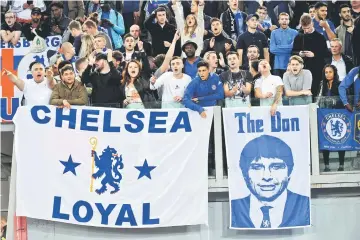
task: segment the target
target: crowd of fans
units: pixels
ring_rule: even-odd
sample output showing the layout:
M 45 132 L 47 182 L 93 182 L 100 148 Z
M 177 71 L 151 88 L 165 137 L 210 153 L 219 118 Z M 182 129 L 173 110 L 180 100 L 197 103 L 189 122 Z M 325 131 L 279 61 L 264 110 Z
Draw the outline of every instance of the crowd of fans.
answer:
M 105 1 L 101 0 L 79 1 L 35 1 L 17 0 L 2 2 L 2 13 L 1 40 L 17 44 L 21 36 L 30 41 L 37 37 L 45 38 L 54 35 L 62 35 L 62 45 L 50 60 L 50 67 L 36 61 L 29 66 L 34 80 L 24 81 L 5 69 L 4 73 L 24 94 L 25 104 L 50 104 L 68 108 L 75 105 L 119 106 L 123 108 L 176 108 L 185 107 L 199 112 L 202 118 L 207 116 L 204 107 L 222 104 L 226 107 L 234 107 L 256 105 L 271 106 L 271 115 L 275 114 L 278 105 L 283 105 L 283 96 L 287 97 L 286 105 L 299 105 L 314 102 L 321 104 L 321 96 L 339 96 L 340 100 L 333 105 L 352 111 L 358 107 L 360 88 L 360 1 L 279 1 L 269 0 L 247 1 L 162 0 L 142 1 Z M 340 171 L 344 170 L 344 152 L 340 152 Z M 324 170 L 329 171 L 329 152 L 324 154 L 326 166 Z M 355 102 L 348 102 L 348 95 L 355 95 Z

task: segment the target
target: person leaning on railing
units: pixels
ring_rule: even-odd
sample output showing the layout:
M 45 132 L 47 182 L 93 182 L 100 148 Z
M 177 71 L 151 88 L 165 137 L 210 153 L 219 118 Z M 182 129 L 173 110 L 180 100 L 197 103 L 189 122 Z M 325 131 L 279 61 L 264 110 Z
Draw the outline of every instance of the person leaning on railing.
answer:
M 320 107 L 325 108 L 341 108 L 341 104 L 339 104 L 338 95 L 339 97 L 339 88 L 340 82 L 337 68 L 334 65 L 326 64 L 323 70 L 321 86 L 319 97 L 320 101 L 319 103 Z M 329 159 L 330 151 L 326 150 L 322 150 L 323 154 L 325 167 L 324 172 L 329 172 L 331 171 L 329 163 Z M 339 166 L 338 171 L 344 171 L 345 151 L 338 151 L 339 157 Z
M 261 73 L 261 77 L 255 82 L 254 90 L 255 88 L 255 97 L 260 99 L 260 106 L 271 106 L 270 115 L 274 116 L 276 112 L 277 106 L 282 106 L 283 84 L 284 86 L 282 79 L 278 76 L 272 75 L 270 71 L 271 71 L 271 66 L 267 60 L 261 60 L 259 63 L 259 72 Z
M 304 68 L 304 60 L 299 56 L 295 55 L 290 58 L 289 67 L 290 71 L 288 71 L 284 74 L 283 79 L 285 91 L 285 95 L 289 98 L 289 105 L 304 105 L 312 103 L 312 95 L 311 91 L 312 81 L 312 75 L 310 71 Z
M 359 99 L 360 91 L 360 68 L 359 66 L 354 68 L 347 74 L 345 78 L 341 83 L 339 87 L 339 93 L 341 100 L 345 107 L 348 111 L 353 112 L 353 106 L 350 105 L 348 101 L 347 94 L 347 89 L 351 87 L 352 84 L 354 84 L 354 105 L 357 109 L 358 108 L 360 107 Z
M 51 95 L 50 102 L 51 105 L 61 106 L 62 107 L 71 108 L 71 105 L 86 105 L 88 101 L 88 96 L 86 88 L 79 81 L 75 80 L 75 74 L 74 70 L 72 66 L 65 66 L 60 71 L 60 77 L 62 81 L 56 84 Z

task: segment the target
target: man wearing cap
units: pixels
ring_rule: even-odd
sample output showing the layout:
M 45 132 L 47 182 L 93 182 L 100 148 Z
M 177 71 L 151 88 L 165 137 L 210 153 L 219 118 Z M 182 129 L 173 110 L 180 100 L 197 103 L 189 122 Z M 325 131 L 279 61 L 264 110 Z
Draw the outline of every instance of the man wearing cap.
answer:
M 52 30 L 52 32 L 51 30 L 52 35 L 62 35 L 69 25 L 71 21 L 72 20 L 63 14 L 64 6 L 62 2 L 54 2 L 50 4 L 51 13 L 51 17 L 47 19 L 51 22 L 49 24 Z
M 246 20 L 248 28 L 246 32 L 239 36 L 236 47 L 238 53 L 240 57 L 240 65 L 248 65 L 248 60 L 246 55 L 248 51 L 246 51 L 249 46 L 253 45 L 257 46 L 260 51 L 260 59 L 264 59 L 265 58 L 269 63 L 270 61 L 268 45 L 267 36 L 266 38 L 265 34 L 257 30 L 258 23 L 259 17 L 257 14 L 251 14 L 249 15 L 248 15 Z
M 10 8 L 12 12 L 16 13 L 17 18 L 16 21 L 20 23 L 27 23 L 31 22 L 31 17 L 32 11 L 35 7 L 36 8 L 40 9 L 40 12 L 45 12 L 46 10 L 46 5 L 44 0 L 29 1 L 25 0 L 18 0 L 14 1 L 7 1 L 8 3 L 10 2 L 11 4 Z M 5 1 L 0 1 L 3 2 L 7 2 Z
M 36 7 L 34 7 L 31 12 L 31 22 L 23 25 L 22 30 L 22 31 L 24 35 L 28 41 L 32 41 L 35 37 L 37 35 L 45 39 L 46 38 L 51 35 L 50 34 L 51 29 L 48 23 L 41 20 L 42 16 L 41 9 Z
M 192 78 L 192 79 L 196 77 L 197 71 L 197 63 L 202 59 L 199 57 L 195 56 L 195 53 L 198 47 L 196 43 L 190 40 L 189 40 L 185 42 L 182 47 L 182 51 L 185 53 L 186 57 L 184 60 L 184 72 Z
M 115 66 L 113 62 L 112 51 L 111 49 L 107 49 L 105 53 L 102 52 L 96 53 L 96 51 L 90 54 L 88 61 L 88 66 L 83 73 L 82 78 L 82 82 L 85 84 L 90 84 L 91 82 L 92 88 L 91 103 L 95 105 L 113 104 L 120 103 L 121 96 L 120 85 L 120 81 L 121 77 Z M 93 72 L 90 71 L 94 68 Z

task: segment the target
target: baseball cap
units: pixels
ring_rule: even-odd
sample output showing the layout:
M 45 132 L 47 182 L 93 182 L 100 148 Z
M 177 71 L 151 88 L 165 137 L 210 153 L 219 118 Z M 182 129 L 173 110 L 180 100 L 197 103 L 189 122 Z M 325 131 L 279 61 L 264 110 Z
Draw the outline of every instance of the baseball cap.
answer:
M 41 9 L 37 7 L 34 7 L 31 12 L 31 14 L 36 14 L 34 13 L 41 14 L 42 14 Z
M 258 20 L 259 20 L 259 16 L 256 14 L 249 14 L 246 19 L 246 21 L 247 21 L 254 17 Z
M 95 57 L 95 61 L 98 61 L 102 59 L 105 60 L 107 60 L 107 55 L 105 53 L 101 52 L 100 52 L 96 54 Z

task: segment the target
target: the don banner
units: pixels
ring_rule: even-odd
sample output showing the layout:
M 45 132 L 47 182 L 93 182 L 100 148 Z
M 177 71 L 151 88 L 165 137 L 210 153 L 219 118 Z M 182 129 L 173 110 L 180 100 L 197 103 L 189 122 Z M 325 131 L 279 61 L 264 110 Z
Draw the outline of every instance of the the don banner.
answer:
M 143 228 L 185 225 L 207 224 L 208 214 L 208 187 L 207 166 L 209 137 L 213 113 L 212 108 L 207 109 L 207 118 L 201 118 L 197 112 L 184 109 L 160 110 L 134 110 L 82 107 L 64 109 L 51 106 L 19 107 L 14 119 L 16 128 L 15 137 L 15 152 L 17 164 L 16 216 L 21 216 L 69 223 L 104 227 L 135 228 Z
M 318 112 L 318 124 L 319 146 L 319 150 L 330 150 L 335 151 L 350 150 L 360 150 L 360 112 L 356 112 L 352 113 L 344 109 L 323 109 L 319 108 L 317 114 Z
M 237 229 L 257 229 L 292 228 L 310 226 L 310 148 L 309 125 L 309 111 L 308 106 L 294 106 L 290 107 L 278 107 L 275 116 L 270 116 L 270 107 L 244 108 L 229 108 L 223 110 L 227 159 L 229 171 L 228 176 L 230 204 L 230 228 Z

